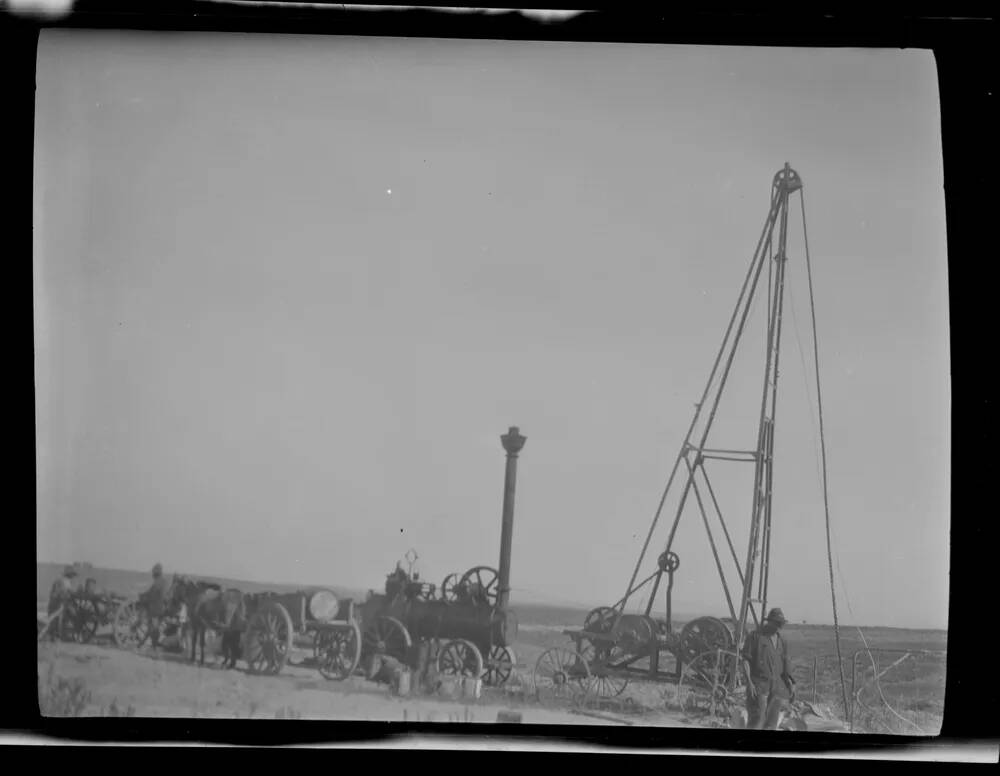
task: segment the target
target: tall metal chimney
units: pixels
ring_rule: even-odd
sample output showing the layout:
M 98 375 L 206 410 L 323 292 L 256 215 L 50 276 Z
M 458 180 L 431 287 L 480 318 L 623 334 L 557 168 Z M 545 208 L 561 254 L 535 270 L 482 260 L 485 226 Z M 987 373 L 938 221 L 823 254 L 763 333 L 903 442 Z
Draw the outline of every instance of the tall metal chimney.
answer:
M 502 514 L 502 526 L 499 568 L 499 579 L 498 602 L 500 608 L 506 609 L 509 598 L 510 565 L 517 465 L 518 455 L 527 439 L 519 433 L 518 427 L 512 425 L 507 434 L 501 435 L 501 441 L 507 454 Z

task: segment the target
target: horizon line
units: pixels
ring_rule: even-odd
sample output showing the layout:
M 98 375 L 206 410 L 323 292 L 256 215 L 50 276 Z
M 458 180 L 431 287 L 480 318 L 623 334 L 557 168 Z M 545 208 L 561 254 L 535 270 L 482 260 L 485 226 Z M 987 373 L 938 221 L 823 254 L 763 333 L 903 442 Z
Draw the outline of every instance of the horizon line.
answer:
M 284 587 L 308 588 L 321 586 L 316 584 L 310 585 L 299 582 L 283 582 L 272 580 L 237 579 L 213 574 L 173 571 L 172 575 L 178 575 L 222 579 L 233 581 L 249 582 L 256 585 L 274 585 Z M 83 561 L 68 562 L 36 559 L 36 566 L 43 564 L 55 566 L 88 566 L 95 569 L 147 575 L 148 572 L 136 569 L 104 567 Z M 948 632 L 947 626 L 862 625 L 841 622 L 836 627 L 843 628 L 871 629 L 930 630 Z M 522 604 L 538 604 L 589 611 L 595 608 L 590 604 L 566 602 L 562 603 L 549 599 L 538 599 L 534 601 L 522 601 Z M 835 627 L 833 623 L 803 620 L 799 622 L 789 621 L 788 625 L 794 626 Z M 374 588 L 344 584 L 328 585 L 355 592 L 374 590 Z M 698 615 L 690 613 L 680 613 L 672 619 L 684 622 L 703 616 L 716 616 L 714 615 Z M 731 617 L 716 617 L 723 621 L 731 620 Z

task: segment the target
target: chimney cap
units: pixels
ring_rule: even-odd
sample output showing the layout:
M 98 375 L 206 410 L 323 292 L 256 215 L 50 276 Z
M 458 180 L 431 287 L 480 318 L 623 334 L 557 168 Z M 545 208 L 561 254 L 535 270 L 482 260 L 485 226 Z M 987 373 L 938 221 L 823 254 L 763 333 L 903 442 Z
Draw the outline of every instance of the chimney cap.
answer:
M 522 436 L 517 426 L 510 426 L 508 433 L 501 436 L 501 441 L 505 450 L 511 454 L 516 454 L 522 449 L 526 441 L 526 437 Z

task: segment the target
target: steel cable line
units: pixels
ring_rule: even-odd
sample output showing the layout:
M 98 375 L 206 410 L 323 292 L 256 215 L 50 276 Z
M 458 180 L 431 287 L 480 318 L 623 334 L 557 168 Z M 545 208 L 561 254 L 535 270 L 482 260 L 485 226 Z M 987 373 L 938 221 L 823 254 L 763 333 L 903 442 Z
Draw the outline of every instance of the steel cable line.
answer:
M 822 479 L 819 445 L 819 438 L 815 415 L 815 410 L 808 380 L 808 370 L 805 362 L 804 349 L 801 342 L 800 331 L 798 326 L 794 303 L 794 295 L 790 287 L 789 292 L 789 301 L 791 309 L 793 324 L 802 370 L 803 383 L 805 388 L 806 400 L 808 406 L 810 422 L 813 433 L 814 460 L 817 477 L 817 483 L 821 483 Z
M 799 189 L 803 228 L 803 236 L 805 251 L 814 349 L 814 357 L 821 452 L 822 459 L 823 491 L 828 566 L 836 647 L 844 710 L 848 709 L 846 682 L 844 671 L 839 629 L 832 550 L 826 452 L 819 367 L 818 344 L 814 296 L 804 202 L 804 191 Z

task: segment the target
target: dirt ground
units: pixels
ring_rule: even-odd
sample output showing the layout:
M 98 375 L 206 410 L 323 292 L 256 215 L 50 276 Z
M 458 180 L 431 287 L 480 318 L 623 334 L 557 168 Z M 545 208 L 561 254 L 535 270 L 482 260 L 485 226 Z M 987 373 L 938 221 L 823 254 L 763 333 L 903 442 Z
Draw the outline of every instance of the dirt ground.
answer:
M 297 643 L 279 676 L 250 676 L 242 663 L 236 670 L 222 670 L 218 636 L 208 636 L 205 666 L 191 664 L 183 653 L 146 647 L 134 652 L 114 646 L 109 630 L 101 629 L 90 644 L 45 641 L 38 643 L 39 701 L 59 685 L 65 693 L 72 682 L 84 685 L 90 697 L 78 701 L 74 712 L 64 703 L 43 703 L 43 713 L 103 716 L 127 711 L 136 717 L 298 719 L 381 721 L 497 723 L 504 712 L 513 712 L 524 724 L 701 727 L 710 723 L 705 717 L 690 717 L 680 709 L 677 685 L 632 680 L 620 697 L 575 709 L 566 701 L 548 698 L 542 704 L 531 691 L 533 669 L 539 657 L 549 646 L 571 646 L 560 626 L 526 626 L 514 648 L 515 672 L 502 688 L 483 687 L 479 699 L 458 701 L 427 695 L 394 696 L 387 686 L 369 681 L 357 675 L 345 681 L 326 681 L 309 662 L 312 650 L 307 642 Z M 808 729 L 837 730 L 830 723 L 810 716 Z
M 240 670 L 222 670 L 214 659 L 203 667 L 189 664 L 181 655 L 147 649 L 132 653 L 104 644 L 39 643 L 38 670 L 43 684 L 51 666 L 55 675 L 65 680 L 82 679 L 92 696 L 81 716 L 102 716 L 113 703 L 120 711 L 132 707 L 136 717 L 231 718 L 287 718 L 379 721 L 496 723 L 499 711 L 521 713 L 521 722 L 528 724 L 613 725 L 634 724 L 682 727 L 685 721 L 667 714 L 643 714 L 641 722 L 621 715 L 585 716 L 566 709 L 542 707 L 534 703 L 511 698 L 497 690 L 485 688 L 481 699 L 464 702 L 422 696 L 403 698 L 393 696 L 386 686 L 368 682 L 358 675 L 342 682 L 324 680 L 315 669 L 289 664 L 280 676 L 251 676 Z

